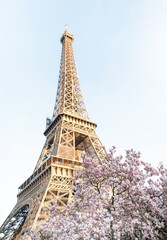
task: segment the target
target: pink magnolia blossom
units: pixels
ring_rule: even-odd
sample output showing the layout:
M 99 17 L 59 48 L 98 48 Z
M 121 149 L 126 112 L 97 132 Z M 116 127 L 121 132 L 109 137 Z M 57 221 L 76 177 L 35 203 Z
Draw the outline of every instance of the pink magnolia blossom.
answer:
M 114 146 L 106 156 L 106 162 L 101 165 L 94 159 L 83 156 L 83 170 L 76 173 L 74 184 L 74 200 L 73 204 L 68 206 L 62 210 L 58 210 L 56 204 L 50 207 L 50 215 L 47 223 L 44 224 L 31 233 L 32 239 L 39 240 L 43 239 L 56 240 L 118 240 L 141 240 L 158 239 L 163 240 L 167 239 L 167 171 L 161 163 L 156 170 L 149 164 L 140 160 L 140 153 L 135 152 L 133 149 L 126 151 L 126 157 L 118 156 L 114 157 L 116 150 Z M 79 184 L 75 183 L 82 179 Z

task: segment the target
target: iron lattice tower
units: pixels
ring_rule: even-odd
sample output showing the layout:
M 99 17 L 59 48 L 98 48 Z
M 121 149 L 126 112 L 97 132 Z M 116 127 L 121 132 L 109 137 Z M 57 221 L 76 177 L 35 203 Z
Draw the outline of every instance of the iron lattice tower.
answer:
M 36 224 L 41 224 L 46 221 L 49 213 L 44 210 L 51 204 L 56 201 L 59 208 L 64 208 L 72 196 L 72 186 L 76 168 L 79 169 L 82 167 L 82 161 L 80 156 L 83 151 L 89 156 L 98 159 L 100 163 L 103 163 L 105 154 L 103 147 L 95 131 L 96 123 L 90 121 L 84 102 L 79 83 L 74 56 L 72 43 L 74 39 L 72 35 L 66 30 L 60 40 L 62 44 L 62 49 L 60 69 L 57 93 L 52 119 L 48 120 L 47 127 L 44 133 L 46 140 L 40 156 L 33 173 L 19 188 L 19 192 L 17 196 L 17 203 L 8 217 L 1 227 L 0 233 L 0 239 L 28 239 L 26 234 L 31 228 L 35 228 Z

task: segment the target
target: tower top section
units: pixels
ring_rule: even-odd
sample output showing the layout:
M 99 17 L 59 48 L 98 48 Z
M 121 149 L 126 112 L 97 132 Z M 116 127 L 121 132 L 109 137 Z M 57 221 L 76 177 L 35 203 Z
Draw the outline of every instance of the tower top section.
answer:
M 68 32 L 67 27 L 66 25 L 66 30 L 65 31 L 60 39 L 60 41 L 62 44 L 65 38 L 71 39 L 72 43 L 74 39 L 74 36 Z
M 74 39 L 73 35 L 68 32 L 67 27 L 63 34 L 60 40 L 62 44 L 62 50 L 60 68 L 58 86 L 56 100 L 55 102 L 53 114 L 52 121 L 59 115 L 64 113 L 73 116 L 89 120 L 89 118 L 85 105 L 81 91 L 79 81 L 79 79 L 77 75 L 77 71 L 76 66 L 73 49 L 72 43 Z

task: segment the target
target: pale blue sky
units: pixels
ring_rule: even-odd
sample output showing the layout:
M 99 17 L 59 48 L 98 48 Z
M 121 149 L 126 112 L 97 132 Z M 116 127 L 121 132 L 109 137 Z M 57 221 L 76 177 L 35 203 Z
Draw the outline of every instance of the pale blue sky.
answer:
M 87 109 L 92 121 L 98 124 L 97 132 L 101 140 L 107 149 L 113 145 L 117 146 L 119 153 L 123 154 L 125 149 L 133 148 L 141 151 L 144 160 L 156 165 L 161 161 L 166 162 L 167 138 L 167 41 L 167 0 L 86 0 L 82 1 L 72 0 L 57 1 L 53 0 L 0 0 L 0 110 L 1 114 L 0 123 L 1 132 L 0 147 L 1 164 L 0 173 L 0 187 L 1 191 L 0 206 L 0 224 L 7 217 L 16 202 L 17 189 L 31 174 L 36 163 L 45 140 L 43 133 L 45 126 L 45 118 L 52 115 L 53 107 L 56 93 L 61 51 L 60 37 L 64 31 L 66 22 L 70 33 L 74 35 L 74 49 L 80 82 Z

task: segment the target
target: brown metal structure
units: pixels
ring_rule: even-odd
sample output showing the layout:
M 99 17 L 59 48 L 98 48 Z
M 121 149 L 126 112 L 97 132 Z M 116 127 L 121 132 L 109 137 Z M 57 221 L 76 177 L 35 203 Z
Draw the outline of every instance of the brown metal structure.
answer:
M 72 35 L 66 30 L 61 38 L 62 48 L 61 60 L 57 94 L 52 119 L 48 121 L 47 127 L 44 133 L 46 140 L 33 174 L 19 187 L 19 192 L 17 196 L 17 202 L 14 208 L 2 226 L 0 232 L 0 239 L 28 239 L 27 231 L 39 224 L 41 224 L 46 221 L 49 213 L 45 209 L 56 200 L 58 206 L 61 208 L 65 207 L 67 203 L 72 198 L 72 187 L 75 171 L 76 169 L 80 169 L 82 166 L 82 161 L 80 156 L 83 151 L 89 156 L 93 158 L 97 158 L 101 164 L 104 160 L 104 149 L 95 131 L 97 125 L 90 120 L 83 99 L 79 83 L 74 56 L 72 43 L 74 39 Z

